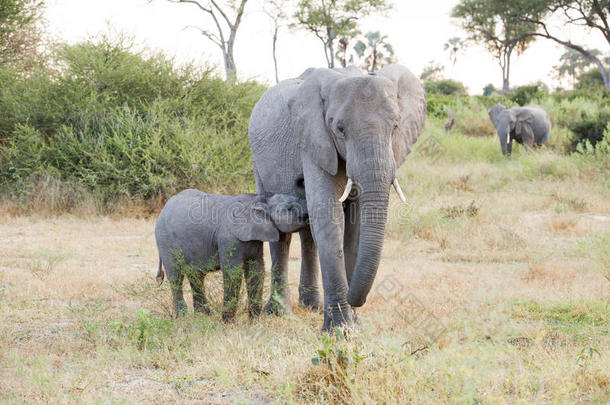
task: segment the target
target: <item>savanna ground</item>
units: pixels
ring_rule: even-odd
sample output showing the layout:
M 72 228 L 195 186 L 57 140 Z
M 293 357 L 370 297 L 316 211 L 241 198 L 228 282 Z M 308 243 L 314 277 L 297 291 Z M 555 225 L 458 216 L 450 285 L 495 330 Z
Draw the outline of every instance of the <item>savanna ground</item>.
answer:
M 291 249 L 290 274 L 293 313 L 282 318 L 265 316 L 250 323 L 242 308 L 236 322 L 223 325 L 218 316 L 192 315 L 174 321 L 170 315 L 170 295 L 167 282 L 158 287 L 154 279 L 157 262 L 153 217 L 10 215 L 6 208 L 0 222 L 0 402 L 125 403 L 139 402 L 248 403 L 530 403 L 607 403 L 610 399 L 609 339 L 610 250 L 610 193 L 607 157 L 563 155 L 549 149 L 528 153 L 519 147 L 510 159 L 501 157 L 497 140 L 443 134 L 439 123 L 427 126 L 426 135 L 398 173 L 409 205 L 393 200 L 381 266 L 366 305 L 358 311 L 359 322 L 355 332 L 346 338 L 321 336 L 322 315 L 298 307 L 299 250 L 297 237 Z M 221 293 L 219 273 L 206 280 L 209 295 L 220 306 Z

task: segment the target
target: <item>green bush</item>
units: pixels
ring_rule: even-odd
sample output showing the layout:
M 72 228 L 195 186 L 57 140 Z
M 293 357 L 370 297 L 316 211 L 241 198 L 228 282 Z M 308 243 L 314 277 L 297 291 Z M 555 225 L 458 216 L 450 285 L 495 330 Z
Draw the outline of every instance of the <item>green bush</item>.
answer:
M 549 94 L 548 87 L 543 83 L 539 82 L 534 84 L 517 87 L 513 91 L 508 94 L 508 98 L 520 106 L 524 106 L 530 104 L 533 100 L 541 98 Z
M 67 184 L 84 188 L 96 196 L 106 211 L 112 201 L 123 200 L 155 205 L 182 188 L 196 187 L 212 192 L 241 192 L 253 190 L 250 151 L 247 138 L 247 129 L 250 112 L 265 88 L 253 82 L 230 84 L 213 75 L 213 71 L 189 66 L 178 68 L 173 61 L 160 54 L 147 55 L 133 51 L 130 43 L 104 38 L 100 41 L 61 47 L 57 55 L 58 70 L 33 72 L 28 78 L 6 68 L 0 70 L 0 146 L 0 176 L 1 192 L 12 199 L 27 201 L 31 188 L 23 187 L 43 173 Z
M 463 83 L 450 79 L 443 79 L 439 80 L 432 81 L 426 81 L 424 84 L 426 93 L 429 94 L 460 95 L 466 94 L 466 89 Z
M 593 148 L 599 142 L 604 139 L 604 133 L 610 122 L 610 109 L 604 109 L 591 116 L 583 112 L 582 120 L 573 122 L 569 126 L 569 128 L 574 134 L 571 140 L 571 149 L 572 151 L 576 150 L 579 144 L 590 144 Z

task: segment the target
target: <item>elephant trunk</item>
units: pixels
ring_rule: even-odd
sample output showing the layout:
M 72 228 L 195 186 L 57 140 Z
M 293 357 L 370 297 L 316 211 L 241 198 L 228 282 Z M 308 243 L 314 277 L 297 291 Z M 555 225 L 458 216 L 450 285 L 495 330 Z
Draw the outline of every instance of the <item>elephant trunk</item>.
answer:
M 498 136 L 501 147 L 502 153 L 503 155 L 507 155 L 509 153 L 508 150 L 509 135 L 509 131 L 502 128 L 498 131 Z
M 363 305 L 374 281 L 379 264 L 382 251 L 388 207 L 390 182 L 386 186 L 379 187 L 379 182 L 373 187 L 362 187 L 360 198 L 360 218 L 361 224 L 357 259 L 347 295 L 347 301 L 353 307 L 359 307 Z

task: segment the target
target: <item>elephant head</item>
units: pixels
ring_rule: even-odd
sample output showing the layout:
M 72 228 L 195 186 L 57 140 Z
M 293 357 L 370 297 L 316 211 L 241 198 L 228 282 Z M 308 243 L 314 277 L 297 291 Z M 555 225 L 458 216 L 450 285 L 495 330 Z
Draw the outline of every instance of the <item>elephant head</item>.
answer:
M 230 232 L 241 241 L 279 241 L 279 232 L 292 233 L 306 226 L 308 217 L 305 200 L 293 196 L 282 194 L 270 194 L 268 195 L 260 195 L 250 199 L 238 201 L 229 210 L 229 220 Z
M 289 103 L 293 127 L 297 134 L 303 154 L 330 175 L 336 175 L 340 164 L 344 161 L 348 180 L 346 189 L 340 201 L 346 199 L 352 186 L 356 185 L 359 192 L 357 196 L 360 208 L 360 230 L 357 259 L 347 294 L 347 300 L 350 305 L 356 307 L 363 305 L 372 286 L 380 260 L 388 208 L 390 188 L 392 184 L 404 202 L 404 198 L 396 177 L 396 170 L 403 162 L 423 128 L 426 107 L 424 91 L 420 81 L 407 69 L 399 65 L 390 65 L 373 75 L 358 75 L 325 69 L 309 69 L 300 77 L 303 81 L 294 97 Z
M 510 110 L 500 104 L 496 104 L 490 109 L 489 114 L 490 119 L 496 128 L 496 132 L 500 141 L 501 149 L 504 155 L 510 154 L 512 140 L 510 138 L 511 131 L 514 131 L 517 120 L 515 114 Z

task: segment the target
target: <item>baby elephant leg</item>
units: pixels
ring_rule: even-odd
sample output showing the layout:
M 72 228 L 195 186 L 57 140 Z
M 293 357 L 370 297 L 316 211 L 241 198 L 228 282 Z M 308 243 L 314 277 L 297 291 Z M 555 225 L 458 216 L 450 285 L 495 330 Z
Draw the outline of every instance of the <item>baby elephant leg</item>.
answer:
M 187 307 L 186 302 L 183 295 L 183 282 L 184 276 L 180 271 L 176 269 L 171 270 L 167 271 L 168 275 L 168 281 L 169 281 L 172 294 L 174 310 L 176 317 L 184 315 L 187 311 Z
M 235 315 L 239 299 L 242 277 L 243 272 L 244 272 L 242 259 L 230 258 L 223 261 L 222 267 L 224 295 L 224 302 L 222 316 L 223 321 L 230 321 Z
M 212 312 L 210 312 L 209 304 L 205 295 L 205 277 L 206 273 L 202 271 L 200 274 L 196 274 L 189 277 L 189 281 L 193 294 L 193 301 L 194 311 L 200 313 L 202 312 L 208 315 Z
M 261 248 L 260 257 L 249 259 L 245 265 L 246 270 L 245 273 L 246 285 L 248 297 L 248 311 L 250 318 L 260 315 L 262 311 L 263 299 L 264 272 L 265 272 Z

